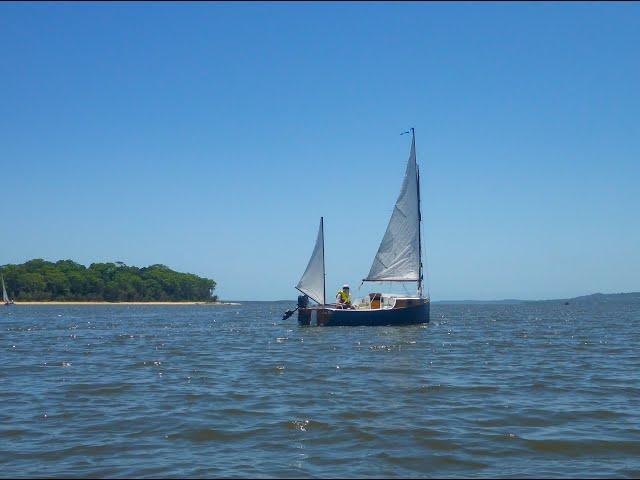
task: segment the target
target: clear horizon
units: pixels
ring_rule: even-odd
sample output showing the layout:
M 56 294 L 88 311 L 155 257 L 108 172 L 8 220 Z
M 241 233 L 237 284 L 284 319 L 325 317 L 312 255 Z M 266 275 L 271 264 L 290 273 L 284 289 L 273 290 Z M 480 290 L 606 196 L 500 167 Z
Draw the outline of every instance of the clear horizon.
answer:
M 639 4 L 127 4 L 0 4 L 0 38 L 4 55 L 0 79 L 1 126 L 4 230 L 0 238 L 0 264 L 20 263 L 33 258 L 73 260 L 83 264 L 111 261 L 141 266 L 157 263 L 217 280 L 220 299 L 245 301 L 296 298 L 294 288 L 311 254 L 320 215 L 325 217 L 328 298 L 345 281 L 357 288 L 371 264 L 397 196 L 409 150 L 409 138 L 398 134 L 415 126 L 417 155 L 421 170 L 427 279 L 433 301 L 570 298 L 595 293 L 639 292 L 640 288 L 640 223 L 637 218 L 640 195 L 639 55 Z

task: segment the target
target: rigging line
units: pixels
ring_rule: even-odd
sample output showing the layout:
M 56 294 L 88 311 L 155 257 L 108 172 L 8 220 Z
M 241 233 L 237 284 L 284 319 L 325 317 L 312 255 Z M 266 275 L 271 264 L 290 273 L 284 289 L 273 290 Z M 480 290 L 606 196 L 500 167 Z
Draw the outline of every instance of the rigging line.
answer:
M 428 239 L 425 233 L 425 224 L 422 212 L 420 208 L 420 222 L 419 227 L 421 244 L 420 242 L 421 256 L 422 277 L 423 289 L 426 282 L 427 298 L 430 298 L 430 282 L 429 261 L 429 257 L 427 253 L 429 251 L 427 247 L 428 243 Z M 419 161 L 416 154 L 416 164 L 418 172 L 422 171 L 423 175 L 419 175 L 419 179 L 421 180 L 426 170 L 424 169 L 425 163 L 424 161 Z

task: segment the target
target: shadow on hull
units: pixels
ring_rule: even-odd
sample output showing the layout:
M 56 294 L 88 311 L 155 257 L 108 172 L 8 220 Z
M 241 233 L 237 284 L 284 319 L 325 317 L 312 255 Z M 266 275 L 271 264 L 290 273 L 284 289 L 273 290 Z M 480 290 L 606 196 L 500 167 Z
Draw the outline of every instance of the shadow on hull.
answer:
M 429 301 L 418 305 L 410 306 L 403 308 L 386 309 L 376 310 L 343 310 L 332 308 L 320 307 L 307 308 L 298 310 L 298 323 L 303 326 L 393 326 L 419 324 L 429 323 L 430 307 Z

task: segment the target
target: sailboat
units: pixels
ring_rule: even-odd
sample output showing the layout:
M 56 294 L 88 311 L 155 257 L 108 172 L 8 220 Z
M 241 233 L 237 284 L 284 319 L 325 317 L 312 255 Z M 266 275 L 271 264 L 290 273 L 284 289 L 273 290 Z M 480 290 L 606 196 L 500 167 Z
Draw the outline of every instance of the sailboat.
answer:
M 429 298 L 424 298 L 421 229 L 420 181 L 415 148 L 415 130 L 411 128 L 412 142 L 402 187 L 388 225 L 369 272 L 362 282 L 408 282 L 417 284 L 417 292 L 416 296 L 389 294 L 373 292 L 348 308 L 335 304 L 327 304 L 326 297 L 324 243 L 324 218 L 320 219 L 320 225 L 314 249 L 305 271 L 296 287 L 302 294 L 298 298 L 298 321 L 300 325 L 334 326 L 370 326 L 419 324 L 429 322 L 430 306 Z M 294 311 L 288 311 L 284 317 L 292 315 Z M 316 304 L 310 305 L 308 300 L 313 300 Z
M 3 275 L 0 275 L 2 285 L 3 301 L 5 306 L 7 306 L 13 304 L 14 302 L 9 299 L 6 289 Z

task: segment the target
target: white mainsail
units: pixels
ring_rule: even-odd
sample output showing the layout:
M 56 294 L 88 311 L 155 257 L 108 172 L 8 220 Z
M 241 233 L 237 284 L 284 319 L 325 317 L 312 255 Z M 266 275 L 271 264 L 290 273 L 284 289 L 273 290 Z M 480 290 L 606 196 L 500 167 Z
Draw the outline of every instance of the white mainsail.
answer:
M 413 135 L 411 149 L 400 194 L 397 200 L 386 231 L 367 277 L 364 281 L 421 281 L 420 220 L 418 173 L 415 148 L 415 135 Z
M 321 217 L 319 230 L 315 246 L 309 262 L 303 275 L 296 287 L 300 291 L 308 296 L 319 304 L 325 304 L 325 276 L 324 253 L 323 218 Z
M 4 303 L 9 303 L 9 298 L 7 294 L 4 280 L 3 275 L 1 278 L 2 282 L 3 300 Z

